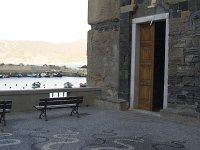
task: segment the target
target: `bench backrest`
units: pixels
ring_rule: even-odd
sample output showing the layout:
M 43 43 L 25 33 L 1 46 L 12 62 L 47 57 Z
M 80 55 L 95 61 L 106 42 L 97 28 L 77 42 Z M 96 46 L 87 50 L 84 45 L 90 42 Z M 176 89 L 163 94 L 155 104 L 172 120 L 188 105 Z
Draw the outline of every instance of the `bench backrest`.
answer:
M 78 105 L 83 102 L 83 97 L 81 96 L 72 96 L 68 97 L 64 97 L 52 98 L 48 98 L 40 99 L 39 106 L 55 105 L 59 105 L 70 104 L 74 104 Z
M 0 101 L 0 109 L 11 109 L 12 107 L 12 101 Z

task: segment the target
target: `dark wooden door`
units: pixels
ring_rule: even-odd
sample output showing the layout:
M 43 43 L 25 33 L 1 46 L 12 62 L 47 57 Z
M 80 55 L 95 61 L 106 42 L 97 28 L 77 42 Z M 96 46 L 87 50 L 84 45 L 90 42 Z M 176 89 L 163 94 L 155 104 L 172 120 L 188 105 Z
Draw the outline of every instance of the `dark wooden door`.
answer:
M 154 64 L 154 44 L 155 26 L 153 23 L 151 26 L 148 24 L 141 24 L 140 27 L 140 56 L 139 83 L 139 97 L 138 108 L 141 109 L 148 110 L 152 110 L 153 100 L 153 82 Z

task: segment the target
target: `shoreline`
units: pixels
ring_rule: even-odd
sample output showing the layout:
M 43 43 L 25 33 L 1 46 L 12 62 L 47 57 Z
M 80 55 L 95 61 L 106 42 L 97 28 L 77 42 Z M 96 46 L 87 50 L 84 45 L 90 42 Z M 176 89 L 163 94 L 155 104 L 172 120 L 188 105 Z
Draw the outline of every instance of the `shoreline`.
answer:
M 17 74 L 20 74 L 25 77 L 28 75 L 26 74 L 31 74 L 35 73 L 36 74 L 40 74 L 45 72 L 49 72 L 52 76 L 52 74 L 58 72 L 62 72 L 63 77 L 64 76 L 73 77 L 86 77 L 87 75 L 87 69 L 85 68 L 68 68 L 65 66 L 61 66 L 48 65 L 40 66 L 30 65 L 26 66 L 20 65 L 1 65 L 0 68 L 0 75 L 7 75 L 11 77 L 16 77 Z

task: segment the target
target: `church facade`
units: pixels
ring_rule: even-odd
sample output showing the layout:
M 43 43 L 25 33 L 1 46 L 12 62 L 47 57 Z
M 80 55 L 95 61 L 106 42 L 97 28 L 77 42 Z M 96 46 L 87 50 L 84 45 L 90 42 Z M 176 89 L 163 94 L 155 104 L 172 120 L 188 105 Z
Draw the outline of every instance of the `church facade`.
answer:
M 88 49 L 87 53 L 88 61 L 88 73 L 87 82 L 88 86 L 98 87 L 102 87 L 102 99 L 109 101 L 111 99 L 115 101 L 122 100 L 127 101 L 129 109 L 139 109 L 151 111 L 158 111 L 169 108 L 190 108 L 196 113 L 200 112 L 200 0 L 88 0 L 88 22 L 91 26 L 91 30 L 88 33 Z

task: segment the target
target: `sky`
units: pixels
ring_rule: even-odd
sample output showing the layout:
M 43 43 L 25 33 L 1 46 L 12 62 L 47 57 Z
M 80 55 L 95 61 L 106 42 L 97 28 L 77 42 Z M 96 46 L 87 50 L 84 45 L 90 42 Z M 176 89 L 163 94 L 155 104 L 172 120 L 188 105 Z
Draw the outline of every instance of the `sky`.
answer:
M 78 39 L 87 39 L 87 31 L 90 30 L 90 26 L 87 23 L 87 10 L 88 0 L 0 0 L 0 40 L 24 40 L 43 41 L 55 43 L 67 42 L 74 41 Z

